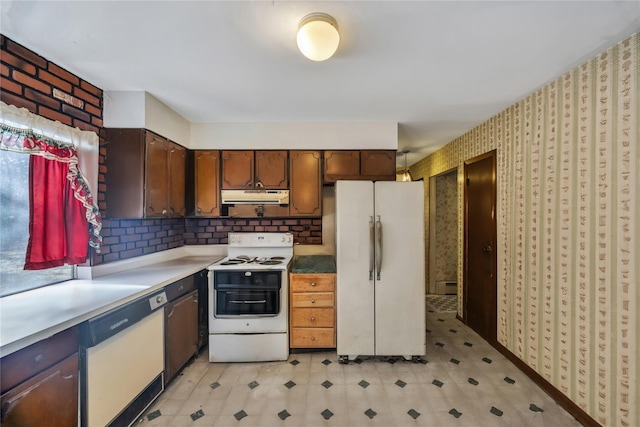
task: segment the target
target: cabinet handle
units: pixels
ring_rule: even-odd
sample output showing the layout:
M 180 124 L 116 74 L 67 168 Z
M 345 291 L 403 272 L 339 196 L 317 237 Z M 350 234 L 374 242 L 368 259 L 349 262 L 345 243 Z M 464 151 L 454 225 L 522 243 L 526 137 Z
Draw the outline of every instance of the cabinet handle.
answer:
M 311 341 L 315 341 L 315 337 L 313 335 L 311 338 Z
M 316 285 L 315 281 L 314 283 L 313 281 L 311 284 L 312 287 L 315 287 Z
M 312 316 L 310 319 L 311 321 L 315 321 L 316 319 L 316 318 Z
M 316 300 L 315 299 L 311 299 L 311 302 L 312 304 L 316 302 Z
M 264 186 L 262 182 L 261 181 L 257 181 L 256 183 L 256 187 L 259 188 L 263 188 Z
M 165 209 L 162 210 L 162 215 L 166 215 L 167 214 L 167 210 Z

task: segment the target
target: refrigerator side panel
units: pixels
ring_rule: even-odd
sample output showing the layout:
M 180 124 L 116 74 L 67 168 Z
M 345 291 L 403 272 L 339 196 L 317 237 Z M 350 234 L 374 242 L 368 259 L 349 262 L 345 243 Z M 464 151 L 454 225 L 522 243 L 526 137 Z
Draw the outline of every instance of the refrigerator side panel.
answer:
M 336 289 L 337 321 L 337 355 L 353 358 L 358 355 L 374 355 L 374 284 L 369 279 L 369 219 L 373 214 L 373 183 L 369 181 L 339 181 L 335 183 L 336 199 L 336 257 L 337 279 Z
M 382 256 L 380 279 L 376 281 L 376 355 L 389 356 L 393 355 L 412 356 L 424 355 L 426 351 L 425 263 L 424 216 L 424 191 L 422 182 L 377 182 L 375 192 L 375 214 L 380 217 L 382 234 Z

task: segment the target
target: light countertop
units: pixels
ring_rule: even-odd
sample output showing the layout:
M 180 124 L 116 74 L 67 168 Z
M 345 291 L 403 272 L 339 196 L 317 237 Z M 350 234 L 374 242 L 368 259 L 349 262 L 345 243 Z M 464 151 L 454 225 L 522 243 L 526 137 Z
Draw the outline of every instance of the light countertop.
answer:
M 158 253 L 94 267 L 79 267 L 78 275 L 79 279 L 68 281 L 0 298 L 0 358 L 5 356 L 119 306 L 162 288 L 167 285 L 204 269 L 222 258 L 226 255 L 226 246 L 213 245 L 198 247 L 182 247 Z

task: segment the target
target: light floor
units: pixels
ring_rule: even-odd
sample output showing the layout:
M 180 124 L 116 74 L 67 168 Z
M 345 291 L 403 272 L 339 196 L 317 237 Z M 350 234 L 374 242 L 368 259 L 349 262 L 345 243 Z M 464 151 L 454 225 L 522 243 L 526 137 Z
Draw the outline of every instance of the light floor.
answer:
M 427 356 L 417 363 L 399 358 L 363 358 L 347 365 L 338 363 L 335 351 L 291 354 L 287 362 L 209 364 L 206 348 L 168 387 L 135 426 L 213 426 L 217 427 L 328 426 L 519 426 L 567 427 L 581 425 L 505 358 L 481 338 L 455 318 L 455 313 L 438 313 L 430 309 L 427 315 Z

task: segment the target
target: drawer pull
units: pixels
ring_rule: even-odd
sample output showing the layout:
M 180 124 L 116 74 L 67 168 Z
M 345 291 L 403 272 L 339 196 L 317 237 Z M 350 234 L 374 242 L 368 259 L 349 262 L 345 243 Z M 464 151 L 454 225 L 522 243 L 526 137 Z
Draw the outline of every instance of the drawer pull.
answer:
M 312 304 L 316 302 L 316 300 L 315 299 L 311 299 L 311 302 Z
M 316 319 L 313 315 L 310 319 L 311 321 L 315 321 Z
M 311 284 L 312 287 L 315 287 L 316 285 L 315 281 L 314 283 L 313 281 Z
M 311 338 L 311 341 L 315 341 L 315 337 L 313 335 Z

